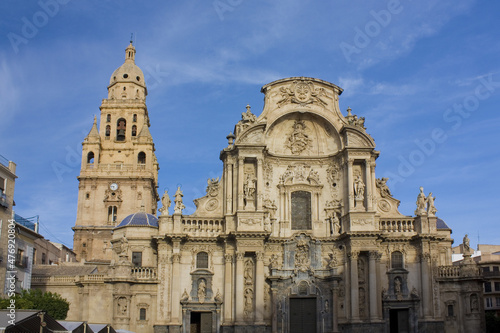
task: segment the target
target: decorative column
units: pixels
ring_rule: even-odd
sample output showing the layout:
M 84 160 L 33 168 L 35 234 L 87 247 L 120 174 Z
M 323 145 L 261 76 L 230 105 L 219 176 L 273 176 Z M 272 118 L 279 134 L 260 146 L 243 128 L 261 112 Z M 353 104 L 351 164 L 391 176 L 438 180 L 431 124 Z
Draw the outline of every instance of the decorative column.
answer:
M 337 299 L 338 287 L 338 283 L 336 280 L 334 283 L 334 287 L 332 290 L 332 303 L 333 307 L 332 312 L 332 332 L 336 333 L 337 331 L 338 333 L 338 312 L 337 307 L 338 309 Z
M 354 192 L 353 185 L 354 187 L 353 180 L 353 164 L 354 160 L 353 159 L 349 159 L 346 163 L 347 167 L 347 192 L 349 204 L 348 206 L 349 208 L 349 212 L 353 211 L 354 209 Z
M 230 324 L 233 322 L 232 285 L 233 285 L 232 274 L 233 254 L 228 253 L 224 255 L 225 261 L 224 289 L 224 321 L 226 324 Z
M 263 159 L 258 157 L 257 162 L 257 211 L 262 211 L 263 207 L 263 181 L 264 183 L 263 174 Z
M 165 324 L 169 320 L 168 316 L 168 312 L 169 288 L 170 273 L 171 271 L 168 262 L 168 246 L 164 239 L 158 239 L 158 278 L 160 282 L 159 286 L 159 290 L 157 312 L 157 317 L 160 324 Z
M 366 158 L 365 163 L 365 167 L 366 187 L 366 191 L 367 211 L 372 211 L 373 209 L 373 204 L 372 199 L 374 196 L 374 189 L 372 186 L 370 164 L 370 160 Z
M 377 202 L 376 201 L 376 190 L 377 192 L 376 185 L 376 177 L 375 173 L 376 163 L 374 162 L 370 162 L 371 170 L 371 191 L 372 195 L 369 199 L 372 203 L 372 208 L 375 212 L 377 208 L 376 207 Z
M 354 252 L 354 251 L 349 254 L 350 260 L 350 266 L 351 288 L 351 320 L 359 320 L 359 297 L 358 266 L 358 260 L 359 252 Z
M 256 324 L 264 324 L 264 266 L 263 259 L 264 255 L 263 252 L 256 252 L 256 271 L 255 294 L 255 316 Z
M 235 315 L 236 319 L 236 323 L 242 323 L 244 320 L 244 296 L 243 298 L 244 292 L 244 252 L 236 252 L 236 279 L 235 283 L 236 287 L 235 295 L 237 296 L 235 299 L 235 308 L 236 312 Z
M 378 253 L 375 251 L 370 251 L 369 256 L 369 294 L 370 304 L 369 302 L 370 308 L 370 320 L 373 321 L 378 319 L 377 298 L 377 268 L 376 261 L 378 257 Z
M 423 313 L 425 318 L 431 318 L 431 312 L 433 305 L 430 284 L 429 280 L 430 278 L 429 270 L 430 258 L 430 253 L 421 253 L 421 271 L 422 293 L 422 299 Z
M 238 210 L 243 210 L 244 208 L 244 188 L 243 190 L 244 182 L 244 157 L 240 156 L 238 158 Z
M 225 179 L 226 183 L 226 214 L 230 215 L 231 214 L 233 213 L 233 207 L 232 203 L 233 193 L 232 179 L 233 175 L 233 164 L 226 163 L 226 175 Z
M 180 257 L 181 257 L 180 253 L 172 253 L 172 278 L 171 295 L 172 299 L 171 306 L 171 313 L 172 311 L 171 322 L 175 325 L 181 325 L 180 311 Z

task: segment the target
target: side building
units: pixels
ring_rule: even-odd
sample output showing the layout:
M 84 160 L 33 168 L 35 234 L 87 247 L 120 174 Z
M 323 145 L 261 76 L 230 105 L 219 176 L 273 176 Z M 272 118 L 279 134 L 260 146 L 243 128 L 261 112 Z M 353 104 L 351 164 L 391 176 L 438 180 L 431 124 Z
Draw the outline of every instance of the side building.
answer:
M 14 195 L 16 175 L 16 164 L 13 162 L 0 155 L 0 292 L 2 297 L 6 296 L 5 289 L 6 291 L 6 277 L 8 253 L 8 228 L 9 220 L 13 220 Z
M 221 152 L 222 176 L 208 180 L 206 195 L 195 200 L 196 212 L 185 216 L 182 190 L 163 194 L 159 217 L 155 216 L 157 197 L 156 189 L 158 168 L 146 110 L 144 78 L 134 62 L 135 49 L 129 44 L 124 65 L 112 74 L 107 99 L 102 102 L 99 130 L 96 120 L 84 142 L 74 252 L 88 264 L 47 267 L 44 274 L 33 278 L 37 288 L 58 292 L 71 301 L 68 319 L 78 321 L 111 322 L 114 327 L 139 332 L 339 332 L 480 332 L 484 330 L 484 306 L 478 301 L 482 296 L 482 281 L 478 265 L 468 256 L 460 266 L 453 266 L 451 260 L 451 229 L 438 216 L 432 193 L 425 195 L 422 187 L 417 193 L 415 216 L 405 216 L 398 211 L 399 203 L 386 184 L 387 178 L 376 178 L 376 161 L 379 156 L 374 140 L 366 131 L 365 120 L 348 110 L 344 116 L 337 103 L 343 90 L 334 84 L 316 78 L 294 77 L 274 81 L 262 87 L 265 103 L 261 114 L 256 116 L 248 105 Z M 134 118 L 143 129 L 133 134 Z

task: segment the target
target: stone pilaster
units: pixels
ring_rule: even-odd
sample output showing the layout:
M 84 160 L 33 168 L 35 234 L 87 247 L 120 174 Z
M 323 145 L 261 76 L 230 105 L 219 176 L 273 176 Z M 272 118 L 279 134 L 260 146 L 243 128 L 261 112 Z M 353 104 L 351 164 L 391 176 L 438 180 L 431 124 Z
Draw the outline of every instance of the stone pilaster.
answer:
M 263 252 L 256 252 L 256 271 L 255 294 L 255 301 L 256 299 L 255 306 L 255 316 L 256 324 L 264 324 L 264 266 L 263 259 L 264 255 Z
M 237 323 L 242 323 L 244 320 L 244 296 L 243 298 L 244 292 L 244 252 L 236 252 L 236 288 L 235 295 L 238 295 L 235 299 L 235 317 Z
M 358 265 L 358 260 L 359 252 L 352 252 L 349 254 L 350 264 L 351 290 L 351 320 L 359 320 L 359 296 Z

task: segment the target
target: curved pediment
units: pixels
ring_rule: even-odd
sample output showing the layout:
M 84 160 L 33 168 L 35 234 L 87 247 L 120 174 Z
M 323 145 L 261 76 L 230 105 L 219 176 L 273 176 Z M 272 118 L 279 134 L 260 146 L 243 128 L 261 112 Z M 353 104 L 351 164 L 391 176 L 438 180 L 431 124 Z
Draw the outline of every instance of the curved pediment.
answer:
M 361 132 L 358 128 L 350 127 L 344 127 L 343 131 L 346 145 L 349 148 L 375 148 L 375 142 L 368 134 Z
M 334 126 L 324 119 L 313 114 L 304 114 L 296 112 L 281 117 L 271 124 L 265 134 L 265 139 L 269 152 L 276 155 L 288 155 L 300 157 L 325 156 L 337 153 L 341 148 L 341 139 Z
M 236 142 L 236 144 L 264 144 L 264 136 L 265 124 L 261 124 L 263 125 L 259 125 L 249 128 L 238 136 Z

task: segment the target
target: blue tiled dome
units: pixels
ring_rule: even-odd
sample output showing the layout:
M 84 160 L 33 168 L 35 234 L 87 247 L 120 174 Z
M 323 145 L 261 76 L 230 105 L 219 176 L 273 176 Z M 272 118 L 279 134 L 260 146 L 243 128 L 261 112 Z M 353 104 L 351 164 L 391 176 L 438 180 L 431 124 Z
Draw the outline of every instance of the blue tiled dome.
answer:
M 116 228 L 118 228 L 130 226 L 134 226 L 153 227 L 158 228 L 158 219 L 154 216 L 150 214 L 148 214 L 144 212 L 137 212 L 139 213 L 132 214 L 124 218 L 122 221 Z

